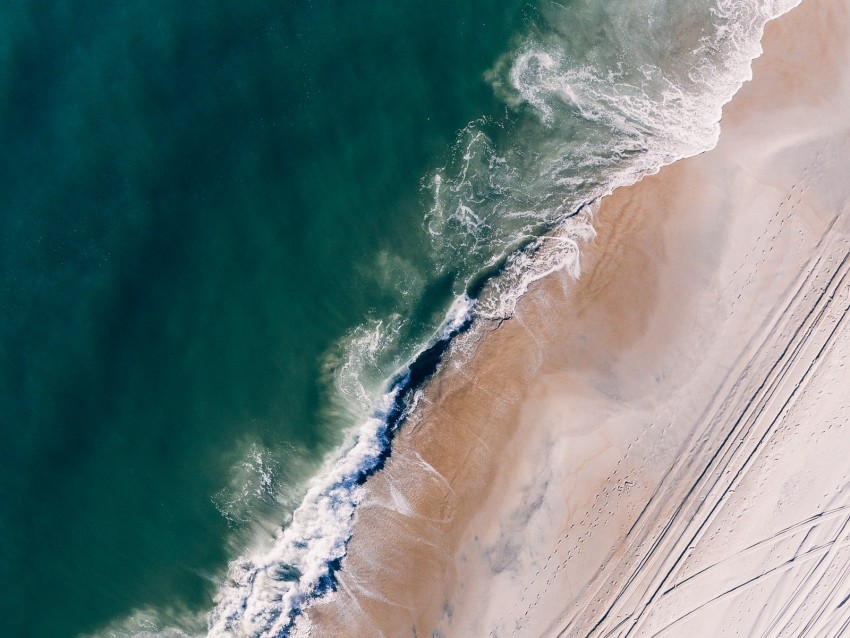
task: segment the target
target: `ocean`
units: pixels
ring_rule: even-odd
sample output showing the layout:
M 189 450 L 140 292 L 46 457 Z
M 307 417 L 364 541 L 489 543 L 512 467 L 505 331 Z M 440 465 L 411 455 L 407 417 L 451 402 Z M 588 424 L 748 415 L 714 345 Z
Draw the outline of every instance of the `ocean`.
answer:
M 393 432 L 415 406 L 417 385 L 437 369 L 450 339 L 478 320 L 510 318 L 516 300 L 535 280 L 560 267 L 579 271 L 579 243 L 593 234 L 586 211 L 599 197 L 670 162 L 708 149 L 716 143 L 721 106 L 748 77 L 764 23 L 790 3 L 747 0 L 687 0 L 423 3 L 316 0 L 188 3 L 12 0 L 0 9 L 0 310 L 0 579 L 0 634 L 14 636 L 286 635 L 311 598 L 333 588 L 361 485 L 389 454 Z

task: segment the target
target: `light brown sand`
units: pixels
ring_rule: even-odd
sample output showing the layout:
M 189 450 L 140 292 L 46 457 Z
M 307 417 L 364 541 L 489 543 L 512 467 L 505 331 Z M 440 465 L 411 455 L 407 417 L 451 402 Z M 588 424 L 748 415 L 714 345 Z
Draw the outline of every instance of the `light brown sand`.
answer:
M 805 0 L 802 6 L 767 27 L 764 56 L 754 63 L 754 78 L 725 109 L 720 144 L 712 152 L 678 163 L 605 199 L 594 223 L 599 237 L 584 249 L 582 278 L 551 275 L 522 299 L 516 318 L 488 331 L 470 357 L 458 356 L 427 388 L 417 420 L 400 432 L 385 470 L 369 481 L 339 578 L 339 591 L 308 612 L 315 636 L 656 636 L 838 636 L 850 605 L 839 605 L 850 589 L 850 494 L 843 496 L 850 472 L 850 366 L 850 332 L 847 327 L 850 237 L 850 72 L 850 18 L 845 0 Z

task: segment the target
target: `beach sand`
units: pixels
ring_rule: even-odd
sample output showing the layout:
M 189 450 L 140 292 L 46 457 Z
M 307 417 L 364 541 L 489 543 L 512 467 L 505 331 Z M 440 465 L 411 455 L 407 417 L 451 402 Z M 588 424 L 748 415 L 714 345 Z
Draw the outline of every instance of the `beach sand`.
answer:
M 314 604 L 307 615 L 315 636 L 840 636 L 850 624 L 850 472 L 850 146 L 850 8 L 845 0 L 803 0 L 802 5 L 768 25 L 751 80 L 724 110 L 720 142 L 714 150 L 674 164 L 604 199 L 593 217 L 597 237 L 582 248 L 582 275 L 576 280 L 558 272 L 538 282 L 521 301 L 513 320 L 485 325 L 457 343 L 447 365 L 424 389 L 416 416 L 400 431 L 385 469 L 367 482 L 335 593 Z

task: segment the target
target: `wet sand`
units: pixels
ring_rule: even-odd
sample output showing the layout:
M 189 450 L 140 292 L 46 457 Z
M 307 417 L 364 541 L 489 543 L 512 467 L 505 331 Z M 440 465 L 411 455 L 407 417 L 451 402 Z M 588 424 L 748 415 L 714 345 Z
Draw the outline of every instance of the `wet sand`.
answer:
M 368 481 L 335 593 L 314 605 L 307 614 L 315 636 L 837 636 L 850 622 L 850 510 L 850 328 L 850 174 L 850 8 L 843 0 L 804 0 L 802 5 L 768 25 L 753 77 L 724 110 L 720 143 L 709 152 L 677 163 L 604 199 L 594 216 L 597 237 L 583 247 L 580 279 L 559 272 L 542 280 L 521 300 L 515 319 L 483 326 L 458 344 L 445 369 L 425 387 L 417 415 L 398 435 L 385 470 Z

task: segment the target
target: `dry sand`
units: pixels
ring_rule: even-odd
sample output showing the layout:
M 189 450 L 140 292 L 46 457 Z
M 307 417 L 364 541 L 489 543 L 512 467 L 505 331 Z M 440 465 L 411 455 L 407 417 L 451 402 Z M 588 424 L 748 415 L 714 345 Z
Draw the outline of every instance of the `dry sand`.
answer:
M 804 0 L 801 6 L 767 26 L 764 55 L 754 63 L 754 79 L 726 106 L 718 148 L 674 165 L 605 199 L 593 222 L 599 235 L 583 252 L 583 274 L 577 282 L 559 273 L 545 279 L 522 299 L 517 317 L 487 331 L 471 355 L 457 356 L 425 390 L 417 420 L 402 429 L 385 470 L 369 481 L 339 578 L 339 591 L 309 610 L 314 636 L 839 636 L 850 633 L 850 439 L 850 173 L 850 7 L 846 0 Z

